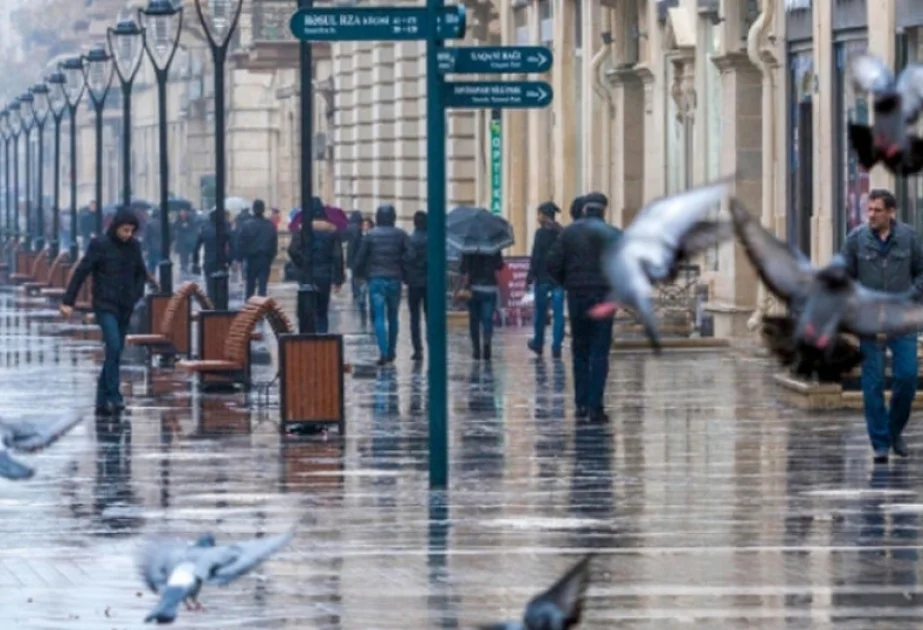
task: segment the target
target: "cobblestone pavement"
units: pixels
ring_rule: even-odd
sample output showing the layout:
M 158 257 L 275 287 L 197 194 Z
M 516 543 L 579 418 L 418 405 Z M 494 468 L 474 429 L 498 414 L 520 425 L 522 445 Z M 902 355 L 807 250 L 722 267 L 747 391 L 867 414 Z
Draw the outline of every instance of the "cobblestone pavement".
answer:
M 48 451 L 28 458 L 39 470 L 33 481 L 0 484 L 0 628 L 20 629 L 136 629 L 155 600 L 143 588 L 133 563 L 141 537 L 158 532 L 194 537 L 208 529 L 224 540 L 276 532 L 299 522 L 297 540 L 259 572 L 225 588 L 204 588 L 205 613 L 181 613 L 177 628 L 340 628 L 357 630 L 464 627 L 517 614 L 530 596 L 548 584 L 583 551 L 598 551 L 583 628 L 673 628 L 702 622 L 711 628 L 911 628 L 920 625 L 922 589 L 917 576 L 921 475 L 918 459 L 873 469 L 859 414 L 810 414 L 776 405 L 766 361 L 730 353 L 614 356 L 608 402 L 613 421 L 606 427 L 575 423 L 570 400 L 572 381 L 565 363 L 534 359 L 525 349 L 526 330 L 500 330 L 493 367 L 471 363 L 463 326 L 451 326 L 451 490 L 444 496 L 427 493 L 425 372 L 413 371 L 404 346 L 395 369 L 348 381 L 349 439 L 281 447 L 273 408 L 247 411 L 242 396 L 200 396 L 175 373 L 132 365 L 125 377 L 131 416 L 120 424 L 92 419 L 91 412 L 99 352 L 95 343 L 52 335 L 57 324 L 36 322 L 6 294 L 0 299 L 0 415 L 11 416 L 75 408 L 87 410 L 86 422 Z M 333 321 L 348 334 L 348 359 L 354 362 L 375 359 L 372 343 L 343 299 Z M 910 423 L 909 443 L 919 451 L 923 445 L 917 423 Z M 292 287 L 275 287 L 293 312 Z M 260 367 L 256 379 L 270 380 L 271 368 Z

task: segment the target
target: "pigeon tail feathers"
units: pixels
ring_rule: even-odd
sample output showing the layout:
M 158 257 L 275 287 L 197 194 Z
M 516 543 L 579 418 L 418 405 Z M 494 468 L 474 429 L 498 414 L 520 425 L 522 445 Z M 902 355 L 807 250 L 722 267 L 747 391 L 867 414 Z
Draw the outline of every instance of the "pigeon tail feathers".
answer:
M 0 476 L 12 480 L 19 480 L 31 478 L 34 474 L 34 469 L 22 463 L 11 457 L 9 453 L 4 450 L 0 454 Z

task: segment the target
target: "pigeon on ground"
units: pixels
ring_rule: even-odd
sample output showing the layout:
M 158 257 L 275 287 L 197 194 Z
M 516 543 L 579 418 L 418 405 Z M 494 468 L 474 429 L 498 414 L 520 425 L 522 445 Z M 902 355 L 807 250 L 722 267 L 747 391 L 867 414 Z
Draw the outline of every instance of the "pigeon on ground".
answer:
M 293 538 L 294 528 L 282 534 L 217 547 L 214 538 L 209 534 L 204 535 L 193 545 L 180 540 L 154 540 L 146 547 L 140 560 L 140 570 L 147 586 L 161 597 L 157 605 L 145 619 L 146 623 L 170 624 L 176 619 L 180 603 L 186 602 L 188 609 L 203 609 L 197 598 L 203 584 L 226 585 L 258 566 L 271 555 L 288 544 Z
M 630 307 L 638 314 L 654 351 L 659 353 L 661 347 L 652 300 L 653 283 L 671 283 L 678 275 L 680 266 L 688 261 L 692 256 L 733 237 L 733 229 L 728 221 L 707 219 L 706 215 L 730 195 L 735 176 L 729 176 L 679 194 L 658 199 L 645 206 L 619 238 L 607 248 L 603 262 L 611 290 L 610 299 L 592 309 L 589 316 L 600 319 L 611 316 L 619 306 Z
M 78 424 L 82 418 L 75 414 L 68 414 L 54 419 L 31 419 L 14 422 L 10 421 L 0 420 L 0 476 L 14 480 L 31 478 L 34 474 L 34 469 L 12 458 L 10 452 L 32 453 L 49 446 Z
M 786 317 L 769 319 L 763 333 L 771 338 L 770 349 L 784 362 L 794 366 L 805 376 L 815 373 L 826 381 L 837 381 L 861 362 L 862 356 L 855 344 L 841 335 L 846 332 L 863 337 L 904 335 L 923 330 L 923 306 L 913 301 L 914 292 L 884 293 L 865 288 L 848 275 L 845 259 L 838 255 L 825 267 L 817 269 L 802 255 L 797 254 L 763 227 L 736 199 L 730 204 L 734 227 L 748 257 L 762 280 L 773 293 L 788 304 L 791 315 Z
M 848 127 L 849 138 L 861 165 L 867 170 L 880 161 L 894 174 L 907 175 L 919 172 L 923 167 L 923 140 L 908 133 L 908 127 L 915 123 L 923 106 L 923 65 L 908 65 L 895 81 L 894 74 L 884 61 L 873 55 L 864 54 L 853 58 L 851 65 L 854 82 L 861 89 L 871 93 L 873 98 L 874 122 L 872 126 L 850 123 Z
M 576 626 L 580 622 L 587 588 L 589 581 L 589 569 L 593 554 L 586 556 L 572 568 L 550 588 L 533 599 L 527 604 L 522 621 L 513 621 L 481 626 L 478 630 L 567 630 Z

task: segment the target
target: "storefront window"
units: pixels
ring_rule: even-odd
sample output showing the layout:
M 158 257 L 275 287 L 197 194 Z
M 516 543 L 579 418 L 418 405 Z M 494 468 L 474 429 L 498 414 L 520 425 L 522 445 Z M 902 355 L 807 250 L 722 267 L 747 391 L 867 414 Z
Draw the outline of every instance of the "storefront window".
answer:
M 901 220 L 910 224 L 920 233 L 923 228 L 923 182 L 920 177 L 897 178 L 898 209 Z M 923 27 L 908 28 L 899 42 L 898 51 L 898 66 L 900 67 L 910 64 L 923 62 Z M 923 134 L 923 118 L 916 125 L 915 133 L 919 136 Z
M 868 172 L 861 168 L 849 144 L 847 136 L 847 125 L 852 122 L 863 124 L 869 123 L 869 106 L 866 93 L 856 89 L 849 72 L 849 63 L 853 57 L 866 51 L 868 42 L 863 38 L 849 41 L 837 42 L 835 46 L 835 75 L 834 96 L 837 121 L 834 203 L 834 247 L 837 252 L 842 246 L 849 231 L 865 220 L 870 181 Z
M 722 124 L 721 125 L 722 109 L 721 78 L 719 69 L 710 60 L 720 49 L 720 29 L 709 21 L 705 20 L 707 34 L 706 38 L 708 58 L 705 75 L 706 87 L 706 97 L 704 105 L 707 111 L 707 131 L 706 135 L 707 157 L 707 180 L 714 180 L 721 175 L 720 163 Z M 718 247 L 716 246 L 706 252 L 706 268 L 712 271 L 718 271 Z
M 811 112 L 814 83 L 814 67 L 813 52 L 809 50 L 789 52 L 789 91 L 790 97 L 788 150 L 789 154 L 789 209 L 787 227 L 787 240 L 800 248 L 803 253 L 810 256 L 810 222 L 813 211 L 813 176 L 811 151 L 812 147 L 812 127 Z

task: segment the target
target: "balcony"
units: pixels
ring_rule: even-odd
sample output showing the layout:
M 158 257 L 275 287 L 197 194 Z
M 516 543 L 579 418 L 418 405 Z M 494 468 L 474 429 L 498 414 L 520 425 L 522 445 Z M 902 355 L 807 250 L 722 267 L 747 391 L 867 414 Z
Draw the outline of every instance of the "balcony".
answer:
M 283 68 L 297 68 L 299 63 L 299 43 L 291 33 L 289 25 L 292 15 L 296 10 L 295 4 L 290 0 L 253 0 L 250 18 L 251 28 L 251 43 L 238 57 L 241 66 L 251 70 L 273 70 Z M 318 42 L 312 46 L 315 58 L 330 58 L 330 44 Z

